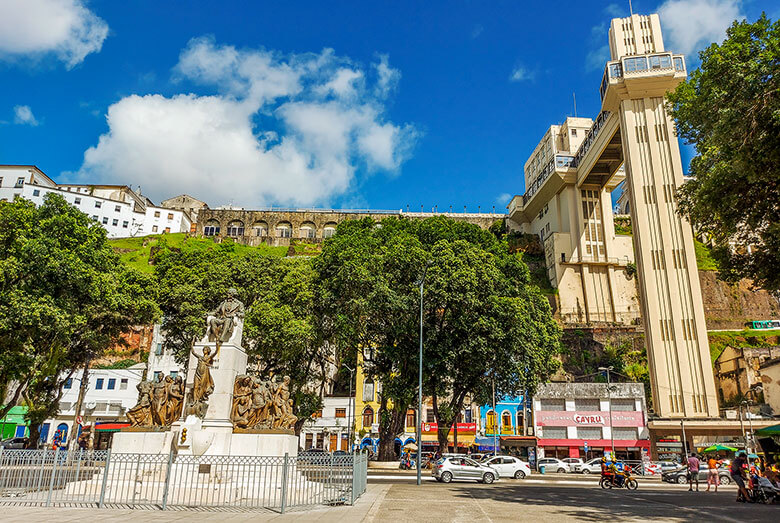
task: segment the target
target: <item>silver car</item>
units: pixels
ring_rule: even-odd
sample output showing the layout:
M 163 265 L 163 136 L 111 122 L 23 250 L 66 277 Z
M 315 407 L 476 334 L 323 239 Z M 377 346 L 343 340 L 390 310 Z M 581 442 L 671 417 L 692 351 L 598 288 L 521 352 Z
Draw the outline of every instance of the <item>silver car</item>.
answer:
M 446 457 L 438 461 L 434 466 L 432 471 L 432 475 L 438 482 L 449 483 L 453 480 L 473 480 L 479 482 L 490 484 L 499 479 L 499 474 L 497 470 L 489 466 L 477 462 L 469 458 L 455 457 Z

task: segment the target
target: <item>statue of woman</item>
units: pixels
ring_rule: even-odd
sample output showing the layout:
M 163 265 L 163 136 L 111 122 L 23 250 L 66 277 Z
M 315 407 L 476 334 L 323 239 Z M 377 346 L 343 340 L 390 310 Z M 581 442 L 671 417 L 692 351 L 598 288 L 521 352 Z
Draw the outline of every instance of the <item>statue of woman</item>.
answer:
M 158 381 L 154 383 L 152 390 L 151 413 L 153 426 L 166 426 L 166 410 L 169 394 L 170 386 L 173 380 L 169 375 L 163 379 L 159 374 Z
M 168 395 L 168 402 L 166 408 L 166 425 L 170 425 L 176 421 L 181 415 L 182 407 L 184 398 L 185 388 L 184 382 L 181 376 L 177 376 L 169 386 Z
M 192 354 L 198 361 L 195 372 L 192 393 L 192 397 L 195 402 L 206 401 L 209 396 L 214 390 L 214 383 L 210 372 L 210 368 L 219 352 L 218 350 L 212 355 L 210 350 L 207 346 L 203 348 L 203 356 L 198 356 L 193 349 Z
M 231 418 L 236 428 L 248 428 L 251 415 L 250 409 L 252 405 L 252 387 L 253 383 L 251 377 L 244 375 L 236 377 L 234 385 L 232 409 L 231 410 Z

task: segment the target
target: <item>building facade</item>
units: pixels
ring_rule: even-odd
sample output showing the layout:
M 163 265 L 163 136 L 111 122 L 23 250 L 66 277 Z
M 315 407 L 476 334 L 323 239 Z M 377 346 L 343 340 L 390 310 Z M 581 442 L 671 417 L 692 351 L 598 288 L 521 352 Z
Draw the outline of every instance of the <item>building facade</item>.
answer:
M 534 430 L 532 416 L 532 403 L 529 399 L 524 401 L 522 396 L 510 396 L 497 399 L 494 409 L 492 404 L 482 405 L 480 409 L 478 435 L 479 451 L 492 451 L 495 447 L 501 453 L 517 455 L 527 461 L 533 462 L 535 458 L 536 439 L 533 434 Z
M 582 311 L 586 321 L 626 321 L 635 313 L 629 276 L 626 270 L 630 262 L 631 237 L 619 238 L 614 233 L 610 192 L 625 181 L 629 202 L 640 297 L 639 306 L 644 327 L 656 414 L 666 418 L 713 418 L 719 415 L 716 390 L 710 366 L 709 348 L 691 226 L 678 214 L 674 192 L 683 182 L 682 164 L 674 124 L 664 105 L 664 95 L 686 79 L 685 57 L 665 50 L 658 14 L 612 19 L 609 34 L 610 60 L 606 65 L 600 89 L 601 112 L 592 123 L 570 118 L 559 129 L 550 128 L 526 167 L 526 193 L 511 200 L 508 216 L 516 229 L 537 234 L 542 233 L 551 281 L 556 281 L 562 297 L 569 296 L 575 303 L 562 304 L 562 309 Z
M 337 226 L 341 221 L 368 218 L 378 221 L 391 216 L 421 219 L 441 215 L 457 220 L 475 224 L 485 229 L 489 228 L 496 221 L 504 219 L 506 215 L 501 213 L 437 213 L 393 211 L 306 209 L 286 209 L 248 210 L 228 206 L 224 208 L 211 209 L 205 208 L 200 210 L 195 231 L 196 236 L 213 238 L 218 241 L 224 238 L 231 238 L 235 241 L 249 245 L 258 245 L 265 244 L 277 246 L 286 246 L 298 240 L 304 240 L 308 243 L 319 243 L 335 234 Z
M 309 420 L 305 422 L 301 430 L 299 447 L 306 450 L 313 448 L 322 449 L 331 452 L 338 450 L 350 451 L 350 439 L 352 416 L 352 397 L 324 397 L 323 402 L 323 408 Z
M 534 417 L 534 430 L 537 437 L 538 458 L 548 457 L 585 459 L 601 456 L 613 450 L 620 459 L 639 460 L 650 452 L 650 441 L 647 423 L 647 412 L 643 383 L 613 383 L 609 391 L 606 383 L 549 383 L 541 386 L 533 399 Z
M 95 448 L 108 448 L 110 444 L 110 435 L 120 426 L 128 425 L 125 416 L 126 411 L 136 404 L 138 396 L 137 386 L 143 379 L 146 367 L 143 362 L 124 369 L 90 369 L 88 375 L 89 381 L 82 406 L 83 426 L 90 426 L 94 427 Z M 70 432 L 78 426 L 75 409 L 78 399 L 83 370 L 79 368 L 65 384 L 59 406 L 59 412 L 56 417 L 46 420 L 41 427 L 41 443 L 50 444 L 58 431 L 62 437 L 62 443 L 74 448 L 75 440 Z
M 58 184 L 33 165 L 0 165 L 0 201 L 11 201 L 18 196 L 31 201 L 37 205 L 42 205 L 45 195 L 52 193 L 60 195 L 69 203 L 92 218 L 106 229 L 109 238 L 132 237 L 152 234 L 190 232 L 192 220 L 186 211 L 155 206 L 149 199 L 139 194 L 128 186 L 120 185 L 98 185 Z

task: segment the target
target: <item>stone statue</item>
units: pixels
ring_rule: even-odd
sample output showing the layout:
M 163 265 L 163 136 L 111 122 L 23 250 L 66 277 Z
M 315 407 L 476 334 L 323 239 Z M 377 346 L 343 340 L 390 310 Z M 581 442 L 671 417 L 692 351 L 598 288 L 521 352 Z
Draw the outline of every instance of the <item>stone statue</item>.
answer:
M 245 311 L 243 303 L 237 299 L 237 290 L 233 288 L 228 290 L 226 299 L 213 311 L 209 315 L 207 320 L 208 326 L 207 335 L 210 342 L 224 343 L 230 340 L 233 334 L 238 321 L 243 319 Z
M 137 405 L 127 412 L 127 417 L 132 426 L 143 427 L 151 427 L 156 426 L 160 427 L 169 426 L 178 419 L 181 414 L 184 395 L 184 381 L 180 376 L 174 379 L 170 376 L 163 378 L 160 373 L 156 381 L 144 381 L 138 384 L 139 397 Z
M 194 402 L 205 402 L 214 390 L 214 383 L 211 375 L 210 368 L 219 352 L 219 345 L 217 345 L 217 351 L 212 355 L 209 347 L 204 347 L 202 356 L 197 355 L 192 349 L 192 354 L 198 361 L 195 372 L 192 391 L 192 398 Z
M 233 404 L 231 411 L 231 419 L 236 429 L 279 429 L 288 430 L 292 429 L 297 421 L 297 417 L 293 413 L 293 402 L 289 393 L 290 378 L 286 375 L 281 382 L 277 383 L 271 380 L 262 380 L 244 375 L 239 375 L 234 383 Z
M 151 397 L 152 383 L 148 381 L 141 381 L 136 387 L 139 394 L 136 406 L 127 411 L 127 416 L 128 420 L 132 426 L 151 426 L 152 422 L 151 415 Z

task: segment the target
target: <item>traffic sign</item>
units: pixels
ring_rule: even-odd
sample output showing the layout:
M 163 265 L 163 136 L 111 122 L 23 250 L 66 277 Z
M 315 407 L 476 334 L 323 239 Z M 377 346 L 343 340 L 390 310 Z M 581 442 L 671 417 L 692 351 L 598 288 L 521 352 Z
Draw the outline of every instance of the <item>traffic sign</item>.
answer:
M 588 451 L 588 442 L 586 441 L 584 441 L 584 449 L 587 454 Z
M 75 420 L 78 425 L 83 425 L 83 417 L 79 415 L 80 416 L 77 416 Z

